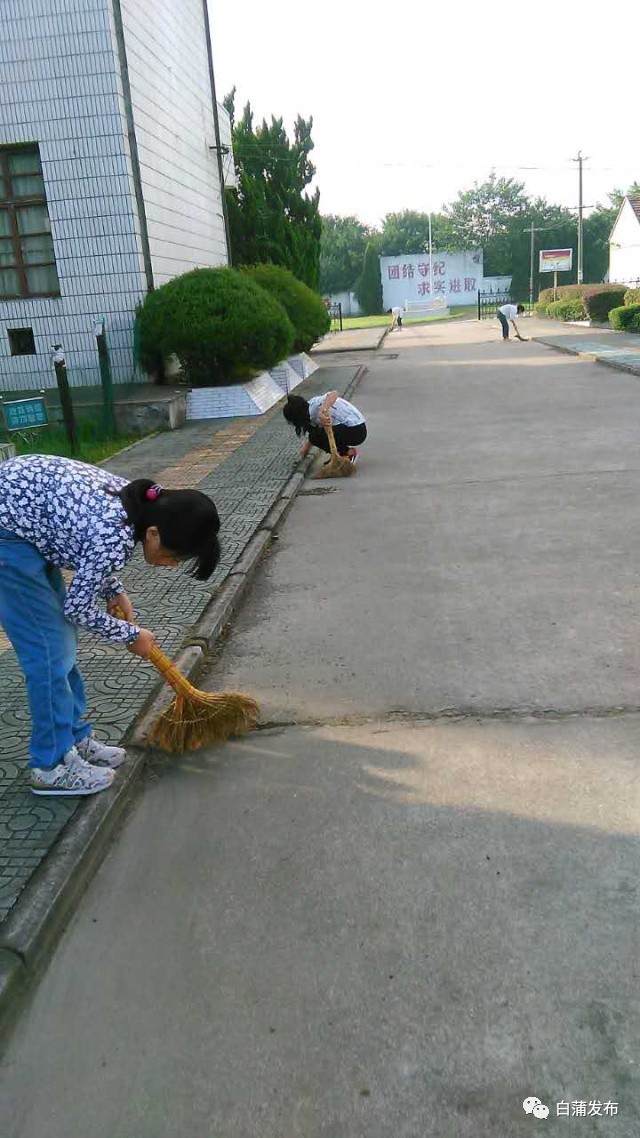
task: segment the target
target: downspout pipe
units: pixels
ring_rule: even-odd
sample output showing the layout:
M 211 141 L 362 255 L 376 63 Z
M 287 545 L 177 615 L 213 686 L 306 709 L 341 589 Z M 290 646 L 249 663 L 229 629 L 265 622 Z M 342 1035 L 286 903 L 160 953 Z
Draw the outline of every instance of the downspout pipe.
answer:
M 215 148 L 216 152 L 221 198 L 221 202 L 227 249 L 227 265 L 232 266 L 232 255 L 230 231 L 224 181 L 224 173 L 222 157 L 222 148 L 215 81 L 210 24 L 207 0 L 202 0 L 208 63 L 211 92 L 215 139 L 216 143 Z

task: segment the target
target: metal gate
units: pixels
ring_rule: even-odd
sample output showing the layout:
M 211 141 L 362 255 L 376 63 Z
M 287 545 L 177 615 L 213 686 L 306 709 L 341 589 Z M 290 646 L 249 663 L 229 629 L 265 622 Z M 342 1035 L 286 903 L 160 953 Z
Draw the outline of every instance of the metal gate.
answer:
M 509 292 L 486 292 L 478 291 L 477 298 L 477 316 L 478 320 L 495 317 L 499 308 L 503 305 L 511 302 L 511 298 Z

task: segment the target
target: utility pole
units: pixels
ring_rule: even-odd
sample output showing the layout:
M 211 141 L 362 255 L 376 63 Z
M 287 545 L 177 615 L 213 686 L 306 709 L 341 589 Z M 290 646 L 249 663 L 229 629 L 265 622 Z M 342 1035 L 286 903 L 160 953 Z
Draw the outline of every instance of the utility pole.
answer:
M 582 156 L 581 151 L 578 151 L 577 157 L 571 160 L 578 163 L 579 171 L 579 194 L 578 217 L 577 244 L 577 284 L 583 283 L 583 178 L 583 162 L 587 160 Z
M 533 220 L 530 225 L 522 232 L 530 233 L 530 267 L 529 290 L 529 300 L 530 312 L 533 308 L 534 280 L 534 258 L 535 254 L 534 237 L 535 233 L 548 231 L 559 228 L 557 225 L 535 227 Z
M 535 228 L 532 220 L 530 231 L 530 268 L 529 291 L 529 305 L 530 315 L 533 310 L 534 276 L 534 238 Z

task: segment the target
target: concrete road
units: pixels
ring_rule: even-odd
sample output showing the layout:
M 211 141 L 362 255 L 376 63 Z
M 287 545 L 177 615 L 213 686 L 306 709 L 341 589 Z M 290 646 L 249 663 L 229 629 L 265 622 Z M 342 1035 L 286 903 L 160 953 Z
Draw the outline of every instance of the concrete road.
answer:
M 640 1125 L 638 954 L 638 693 L 638 380 L 528 344 L 502 344 L 489 326 L 461 325 L 403 330 L 388 338 L 355 396 L 372 429 L 356 477 L 336 484 L 309 482 L 265 565 L 210 682 L 244 687 L 260 696 L 268 729 L 224 748 L 152 771 L 143 800 L 89 891 L 4 1058 L 0 1079 L 4 1138 L 380 1138 L 519 1138 L 532 1133 L 636 1136 Z M 525 1114 L 521 1102 L 534 1095 L 550 1108 L 547 1120 Z

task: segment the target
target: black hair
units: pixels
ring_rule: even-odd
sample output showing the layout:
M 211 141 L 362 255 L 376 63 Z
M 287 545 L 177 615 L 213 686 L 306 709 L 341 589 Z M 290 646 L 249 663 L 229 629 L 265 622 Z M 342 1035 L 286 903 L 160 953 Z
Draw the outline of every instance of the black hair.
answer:
M 519 303 L 517 306 L 517 313 L 523 313 L 525 312 L 525 308 L 524 304 Z
M 287 422 L 294 427 L 297 435 L 300 436 L 308 432 L 311 427 L 311 422 L 309 410 L 309 404 L 307 400 L 300 396 L 294 395 L 288 395 L 287 400 L 283 408 L 283 415 Z
M 159 488 L 150 479 L 135 479 L 118 491 L 112 491 L 121 501 L 126 512 L 128 522 L 133 528 L 135 541 L 142 541 L 149 527 L 157 527 L 163 548 L 191 564 L 188 573 L 199 581 L 207 580 L 213 573 L 220 559 L 220 544 L 217 536 L 220 526 L 219 516 L 214 502 L 205 494 L 197 490 L 175 490 Z M 149 490 L 155 491 L 152 498 L 146 497 Z

